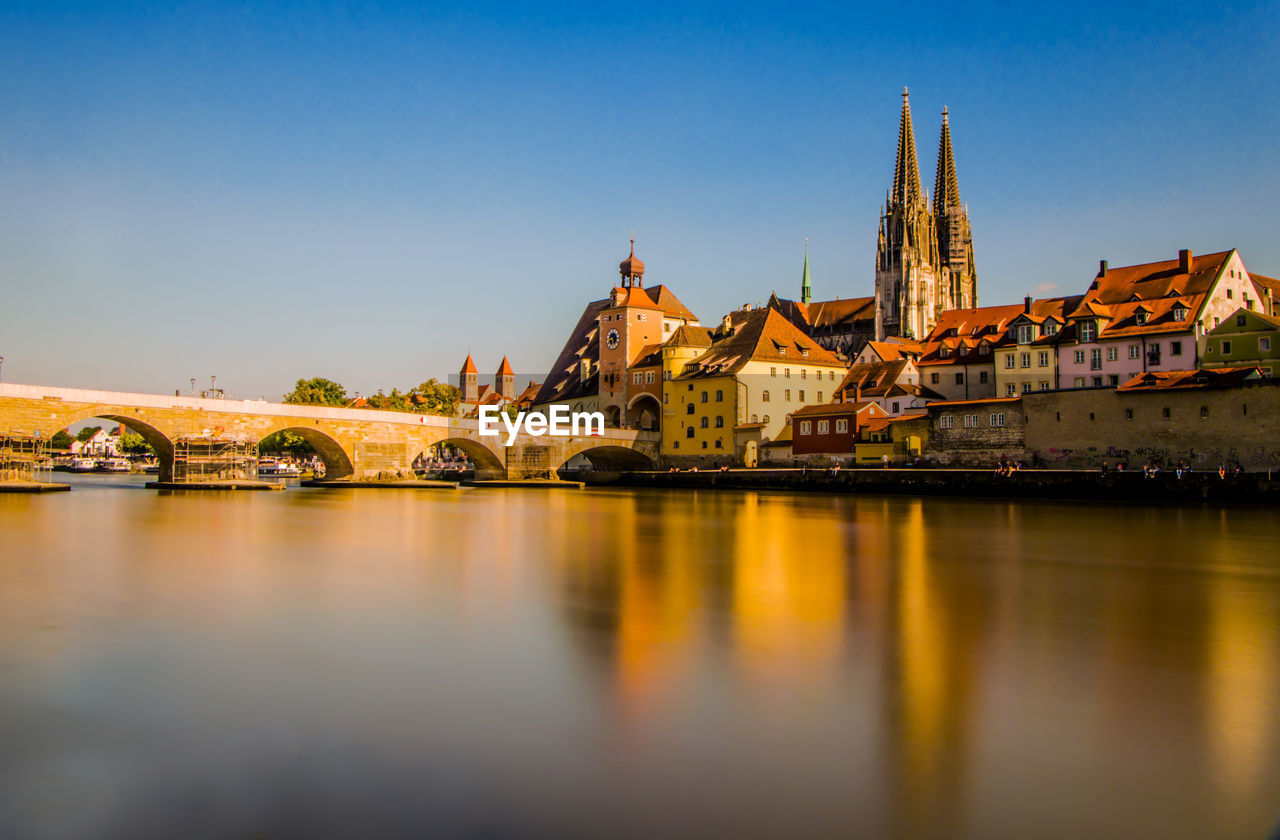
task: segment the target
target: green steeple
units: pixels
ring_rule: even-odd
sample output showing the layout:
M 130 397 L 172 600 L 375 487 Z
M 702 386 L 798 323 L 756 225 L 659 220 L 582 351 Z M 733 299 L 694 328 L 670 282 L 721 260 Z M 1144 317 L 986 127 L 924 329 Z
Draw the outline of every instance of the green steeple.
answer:
M 809 267 L 807 253 L 807 237 L 805 243 L 805 250 L 804 263 L 802 277 L 801 303 L 806 305 L 810 303 L 812 296 Z

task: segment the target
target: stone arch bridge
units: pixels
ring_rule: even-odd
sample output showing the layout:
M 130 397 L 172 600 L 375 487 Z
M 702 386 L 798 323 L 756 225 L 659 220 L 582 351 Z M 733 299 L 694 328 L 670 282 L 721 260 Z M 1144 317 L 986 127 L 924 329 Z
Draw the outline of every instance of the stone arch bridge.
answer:
M 161 481 L 172 480 L 175 441 L 184 438 L 233 438 L 256 442 L 283 430 L 294 433 L 311 443 L 326 466 L 326 479 L 362 479 L 410 472 L 416 456 L 445 441 L 463 450 L 474 463 L 478 479 L 524 478 L 556 473 L 568 460 L 582 454 L 599 470 L 651 468 L 659 456 L 659 436 L 652 432 L 606 428 L 602 435 L 569 437 L 521 435 L 507 448 L 505 428 L 499 436 L 480 436 L 476 419 L 336 407 L 280 404 L 263 401 L 210 399 L 0 383 L 0 434 L 52 436 L 58 430 L 95 417 L 118 423 L 142 436 L 159 454 Z

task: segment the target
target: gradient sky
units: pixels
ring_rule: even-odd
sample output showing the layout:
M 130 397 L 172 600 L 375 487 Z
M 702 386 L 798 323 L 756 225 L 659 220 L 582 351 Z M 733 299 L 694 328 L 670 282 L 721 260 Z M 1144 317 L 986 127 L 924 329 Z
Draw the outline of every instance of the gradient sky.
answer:
M 910 86 L 923 179 L 932 188 L 941 106 L 950 106 L 961 196 L 970 206 L 982 303 L 1083 291 L 1104 256 L 1114 265 L 1238 247 L 1251 270 L 1280 277 L 1280 4 L 1140 4 L 876 4 L 872 7 L 732 4 L 703 9 L 681 4 L 422 7 L 417 4 L 33 3 L 0 6 L 0 343 L 4 381 L 164 392 L 210 376 L 236 394 L 278 397 L 299 377 L 327 376 L 363 393 L 455 374 L 469 349 L 486 373 L 507 353 L 522 378 L 545 372 L 586 301 L 606 296 L 633 228 L 650 283 L 667 283 L 708 324 L 738 304 L 797 294 L 806 236 L 817 298 L 870 295 L 878 208 L 891 179 L 901 87 Z

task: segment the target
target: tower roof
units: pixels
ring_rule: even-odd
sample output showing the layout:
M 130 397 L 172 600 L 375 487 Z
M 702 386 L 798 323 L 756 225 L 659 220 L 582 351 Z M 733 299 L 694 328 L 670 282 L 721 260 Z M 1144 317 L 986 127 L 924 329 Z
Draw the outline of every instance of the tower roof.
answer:
M 469 352 L 460 373 L 463 374 L 476 374 L 478 371 Z
M 908 88 L 904 87 L 898 144 L 891 198 L 893 204 L 904 204 L 918 200 L 922 195 L 910 108 Z
M 939 215 L 948 209 L 962 206 L 959 197 L 956 170 L 947 108 L 944 106 L 942 113 L 942 123 L 936 176 L 934 190 L 934 212 Z
M 638 277 L 643 275 L 645 270 L 645 266 L 644 262 L 634 255 L 634 237 L 632 237 L 631 244 L 630 255 L 620 263 L 620 273 L 623 278 Z
M 506 355 L 504 355 L 500 366 L 497 372 L 497 376 L 514 376 L 514 372 Z
M 806 238 L 804 261 L 802 276 L 801 303 L 808 305 L 812 297 L 812 293 L 807 252 L 807 240 Z

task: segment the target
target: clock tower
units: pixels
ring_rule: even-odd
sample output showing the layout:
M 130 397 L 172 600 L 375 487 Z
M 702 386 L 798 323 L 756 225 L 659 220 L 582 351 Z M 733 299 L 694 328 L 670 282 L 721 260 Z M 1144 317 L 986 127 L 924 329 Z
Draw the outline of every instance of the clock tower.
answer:
M 660 343 L 663 339 L 663 311 L 643 288 L 644 263 L 635 255 L 633 237 L 629 256 L 619 266 L 621 282 L 611 290 L 607 305 L 599 315 L 600 364 L 599 405 L 610 425 L 619 426 L 628 414 L 629 389 L 628 368 L 638 360 L 646 348 Z

